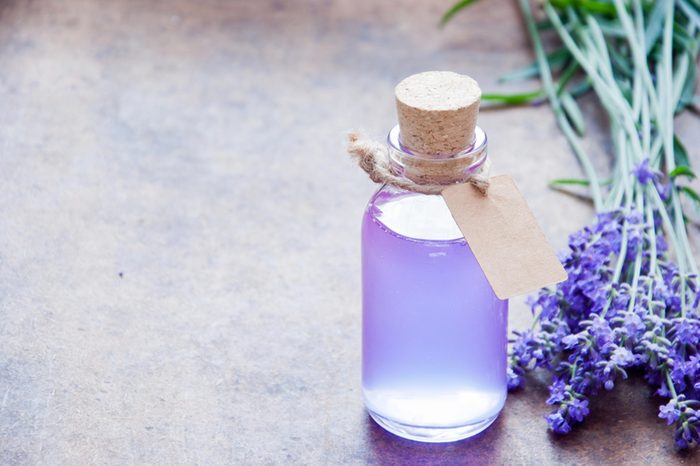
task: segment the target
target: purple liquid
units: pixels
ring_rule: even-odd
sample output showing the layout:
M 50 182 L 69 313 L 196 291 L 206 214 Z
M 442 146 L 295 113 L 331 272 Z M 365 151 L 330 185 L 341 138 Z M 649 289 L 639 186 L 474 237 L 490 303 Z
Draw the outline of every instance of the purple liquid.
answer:
M 471 436 L 487 427 L 502 409 L 506 395 L 506 349 L 507 303 L 496 297 L 471 251 L 459 233 L 441 197 L 389 192 L 381 189 L 371 200 L 363 221 L 362 233 L 363 287 L 363 389 L 366 406 L 377 422 L 400 436 L 427 441 L 448 441 Z

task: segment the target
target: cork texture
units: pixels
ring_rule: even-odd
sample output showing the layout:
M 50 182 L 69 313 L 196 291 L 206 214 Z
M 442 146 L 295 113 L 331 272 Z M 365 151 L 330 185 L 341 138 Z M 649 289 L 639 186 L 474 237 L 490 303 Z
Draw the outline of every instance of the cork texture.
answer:
M 468 76 L 448 71 L 429 71 L 410 76 L 399 83 L 395 89 L 398 119 L 401 130 L 401 143 L 411 151 L 439 158 L 448 157 L 469 148 L 472 144 L 478 115 L 481 91 L 477 82 Z

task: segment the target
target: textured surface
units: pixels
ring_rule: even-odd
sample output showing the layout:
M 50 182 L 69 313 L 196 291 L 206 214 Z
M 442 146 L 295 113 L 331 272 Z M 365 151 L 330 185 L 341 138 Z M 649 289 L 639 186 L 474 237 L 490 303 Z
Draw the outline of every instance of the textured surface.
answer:
M 400 82 L 395 89 L 397 119 L 401 129 L 400 137 L 402 145 L 414 152 L 428 155 L 432 158 L 446 158 L 473 147 L 475 143 L 475 128 L 477 124 L 481 92 L 477 82 L 469 76 L 448 71 L 428 71 L 411 75 Z
M 481 2 L 442 32 L 434 25 L 450 1 L 324 1 L 306 3 L 205 1 L 2 1 L 0 13 L 0 414 L 0 464 L 570 464 L 692 464 L 698 456 L 678 455 L 645 387 L 636 381 L 595 402 L 592 417 L 575 434 L 559 440 L 547 433 L 543 422 L 545 389 L 534 379 L 527 390 L 511 395 L 496 425 L 475 439 L 451 445 L 424 445 L 396 439 L 371 423 L 364 412 L 359 392 L 360 334 L 359 227 L 362 210 L 374 187 L 343 153 L 345 131 L 359 126 L 379 138 L 395 123 L 393 87 L 403 76 L 429 69 L 449 69 L 476 77 L 485 90 L 496 89 L 496 75 L 531 60 L 513 3 L 504 0 Z M 586 203 L 546 190 L 546 181 L 579 172 L 546 107 L 497 112 L 483 111 L 479 121 L 489 134 L 495 173 L 512 172 L 553 244 L 564 247 L 567 233 L 586 223 L 592 214 Z M 700 143 L 697 118 L 679 120 L 695 160 Z M 512 304 L 512 325 L 525 326 L 530 318 L 521 298 Z M 605 148 L 604 136 L 593 140 Z

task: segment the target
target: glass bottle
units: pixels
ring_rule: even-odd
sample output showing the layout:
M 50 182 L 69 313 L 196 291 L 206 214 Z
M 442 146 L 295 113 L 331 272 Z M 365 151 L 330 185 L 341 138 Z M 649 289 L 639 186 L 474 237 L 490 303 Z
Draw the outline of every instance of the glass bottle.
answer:
M 427 442 L 448 442 L 470 437 L 485 429 L 494 421 L 504 405 L 507 390 L 506 369 L 507 300 L 497 298 L 441 196 L 420 194 L 385 185 L 372 196 L 365 213 L 362 228 L 363 318 L 363 393 L 366 407 L 374 420 L 384 428 L 402 437 Z M 411 161 L 434 164 L 446 164 L 461 158 L 474 159 L 467 169 L 453 171 L 444 184 L 464 182 L 487 158 L 487 140 L 484 132 L 477 126 L 474 144 L 466 150 L 449 158 L 438 159 L 413 153 L 401 145 L 398 124 L 389 134 L 388 141 L 392 170 L 400 175 Z

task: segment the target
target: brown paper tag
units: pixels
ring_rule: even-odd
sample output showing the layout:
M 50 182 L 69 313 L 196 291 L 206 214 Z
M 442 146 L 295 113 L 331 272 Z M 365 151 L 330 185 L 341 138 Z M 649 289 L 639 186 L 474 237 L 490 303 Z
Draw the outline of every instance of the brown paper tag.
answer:
M 460 184 L 448 187 L 442 193 L 450 211 L 498 298 L 505 299 L 537 290 L 545 286 L 564 281 L 567 275 L 556 255 L 543 234 L 525 200 L 510 176 L 502 175 L 491 178 L 487 196 L 482 194 L 470 184 Z

